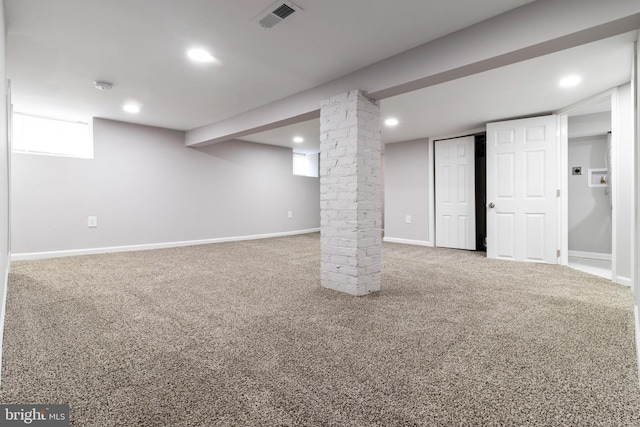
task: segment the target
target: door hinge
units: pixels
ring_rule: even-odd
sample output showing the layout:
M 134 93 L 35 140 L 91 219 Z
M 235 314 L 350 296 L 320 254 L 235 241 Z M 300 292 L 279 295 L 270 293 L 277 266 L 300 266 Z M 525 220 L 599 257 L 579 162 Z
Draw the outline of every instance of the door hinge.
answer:
M 562 190 L 558 189 L 556 191 L 556 197 L 560 197 L 561 193 L 561 191 Z
M 557 254 L 558 259 L 561 255 L 561 252 L 558 248 L 557 253 Z

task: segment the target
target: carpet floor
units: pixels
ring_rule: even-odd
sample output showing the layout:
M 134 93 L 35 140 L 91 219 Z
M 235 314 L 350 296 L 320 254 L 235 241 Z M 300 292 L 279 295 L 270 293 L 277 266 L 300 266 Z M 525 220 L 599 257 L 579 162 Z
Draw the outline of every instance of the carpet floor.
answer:
M 629 288 L 566 267 L 490 260 L 481 253 L 384 243 L 382 292 L 358 298 L 322 288 L 319 283 L 319 234 L 148 251 L 13 262 L 9 282 L 0 392 L 1 403 L 69 403 L 72 426 L 446 426 L 450 425 L 561 426 L 640 426 L 640 390 L 635 358 L 632 293 Z

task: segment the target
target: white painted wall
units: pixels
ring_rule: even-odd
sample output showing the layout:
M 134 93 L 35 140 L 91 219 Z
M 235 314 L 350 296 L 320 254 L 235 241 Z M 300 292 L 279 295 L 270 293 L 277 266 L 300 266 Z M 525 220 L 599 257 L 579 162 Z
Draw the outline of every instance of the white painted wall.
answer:
M 597 254 L 611 254 L 612 246 L 612 197 L 605 193 L 605 188 L 588 187 L 588 169 L 607 168 L 606 156 L 607 136 L 602 134 L 593 136 L 570 139 L 568 147 L 569 170 L 568 185 L 568 209 L 569 251 L 576 251 Z M 572 167 L 582 167 L 582 175 L 572 175 Z
M 611 131 L 611 111 L 602 112 L 568 117 L 568 138 L 576 138 L 597 135 L 603 135 L 610 131 Z M 610 100 L 606 102 L 610 105 Z
M 21 154 L 13 154 L 12 178 L 13 204 L 13 252 L 19 254 L 164 243 L 288 232 L 319 228 L 319 182 L 317 178 L 294 176 L 292 172 L 292 151 L 287 148 L 237 141 L 230 141 L 200 149 L 185 148 L 183 132 L 99 119 L 94 121 L 95 158 L 91 160 Z M 88 215 L 98 216 L 98 228 L 87 228 Z M 288 219 L 288 211 L 292 211 L 293 217 Z
M 614 188 L 614 198 L 613 202 L 616 207 L 613 221 L 617 223 L 617 231 L 613 238 L 614 242 L 613 252 L 616 260 L 614 272 L 614 281 L 623 284 L 631 285 L 632 263 L 634 252 L 632 245 L 632 232 L 635 211 L 634 160 L 634 104 L 630 83 L 618 88 L 614 109 L 614 121 L 612 125 L 613 144 L 617 144 L 613 168 L 612 184 Z
M 385 200 L 385 241 L 391 241 L 427 245 L 431 245 L 429 233 L 429 176 L 428 139 L 417 140 L 386 145 L 384 158 L 385 182 L 384 188 Z M 406 215 L 411 215 L 411 223 L 406 224 Z

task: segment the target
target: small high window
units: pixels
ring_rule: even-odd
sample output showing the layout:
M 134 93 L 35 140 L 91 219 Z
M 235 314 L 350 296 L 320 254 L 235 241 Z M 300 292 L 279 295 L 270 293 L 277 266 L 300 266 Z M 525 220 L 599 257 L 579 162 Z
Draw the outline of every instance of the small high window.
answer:
M 318 177 L 318 153 L 308 154 L 297 153 L 293 153 L 293 174 L 295 175 L 311 177 Z
M 13 152 L 83 158 L 93 158 L 93 143 L 91 127 L 88 123 L 66 121 L 40 117 L 14 112 L 12 124 L 12 148 Z

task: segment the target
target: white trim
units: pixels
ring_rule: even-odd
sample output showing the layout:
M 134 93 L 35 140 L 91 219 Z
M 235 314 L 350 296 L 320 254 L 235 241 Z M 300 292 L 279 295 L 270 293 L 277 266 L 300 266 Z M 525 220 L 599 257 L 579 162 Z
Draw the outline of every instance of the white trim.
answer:
M 575 257 L 593 259 L 608 260 L 612 260 L 612 254 L 600 253 L 587 252 L 583 251 L 579 251 L 569 250 L 568 252 L 568 256 L 571 257 Z
M 568 114 L 576 111 L 588 106 L 599 103 L 603 101 L 612 96 L 613 96 L 614 92 L 617 92 L 617 88 L 612 88 L 588 98 L 575 103 L 556 111 L 557 112 L 552 113 L 558 115 Z
M 558 261 L 560 265 L 568 265 L 568 258 L 569 254 L 568 245 L 568 232 L 569 228 L 568 223 L 568 200 L 569 196 L 568 183 L 568 173 L 569 169 L 568 162 L 568 113 L 558 115 L 558 128 L 559 132 L 558 147 L 558 187 L 560 190 L 560 196 L 558 202 L 558 243 L 560 251 L 560 257 Z
M 638 307 L 640 286 L 640 271 L 639 273 L 640 262 L 637 256 L 640 255 L 640 214 L 638 197 L 634 197 L 633 205 L 634 211 L 633 210 L 634 218 L 632 232 L 632 246 L 633 254 L 631 268 L 632 281 L 634 297 L 634 319 L 636 351 L 636 360 L 638 368 L 639 382 L 640 380 L 640 316 Z M 634 49 L 633 71 L 632 86 L 632 94 L 634 101 L 635 115 L 634 124 L 635 141 L 634 148 L 634 156 L 635 192 L 640 186 L 640 149 L 637 148 L 640 143 L 640 47 L 637 34 Z
M 631 278 L 620 276 L 612 276 L 616 278 L 613 281 L 618 284 L 630 287 L 632 287 L 632 283 Z
M 640 354 L 640 316 L 639 309 L 638 305 L 634 303 L 634 313 L 635 333 L 636 355 L 636 359 L 638 367 L 638 379 L 640 383 L 640 357 L 638 357 Z
M 2 295 L 2 299 L 0 303 L 0 365 L 2 361 L 2 355 L 4 332 L 6 308 L 6 303 L 8 291 L 8 281 L 10 269 L 10 261 L 11 254 L 7 255 L 5 274 L 4 275 L 4 283 Z M 0 385 L 2 378 L 2 374 L 0 371 Z
M 435 242 L 435 171 L 434 144 L 435 142 L 433 138 L 428 138 L 428 157 L 427 161 L 428 179 L 428 208 L 429 212 L 428 223 L 428 237 L 431 242 Z
M 122 252 L 138 251 L 200 245 L 236 241 L 252 240 L 312 233 L 321 231 L 320 228 L 300 230 L 286 232 L 240 236 L 218 238 L 188 241 L 172 242 L 148 244 L 110 247 L 57 251 L 26 253 L 17 253 L 11 255 L 11 261 L 32 260 L 37 259 L 63 257 Z
M 432 242 L 430 241 L 413 240 L 409 239 L 405 239 L 389 237 L 384 237 L 383 240 L 384 242 L 395 243 L 414 245 L 421 246 L 433 247 L 434 246 Z
M 484 126 L 475 128 L 470 130 L 442 135 L 435 137 L 430 137 L 430 139 L 434 141 L 443 140 L 453 139 L 461 137 L 474 136 L 478 134 L 485 133 L 486 131 L 486 125 Z
M 619 226 L 618 221 L 619 204 L 620 196 L 618 189 L 619 181 L 619 158 L 620 152 L 619 147 L 619 104 L 618 87 L 611 90 L 611 145 L 611 171 L 609 178 L 611 187 L 612 219 L 612 265 L 611 263 L 612 277 L 616 283 L 621 283 L 617 273 L 618 247 L 618 230 Z

